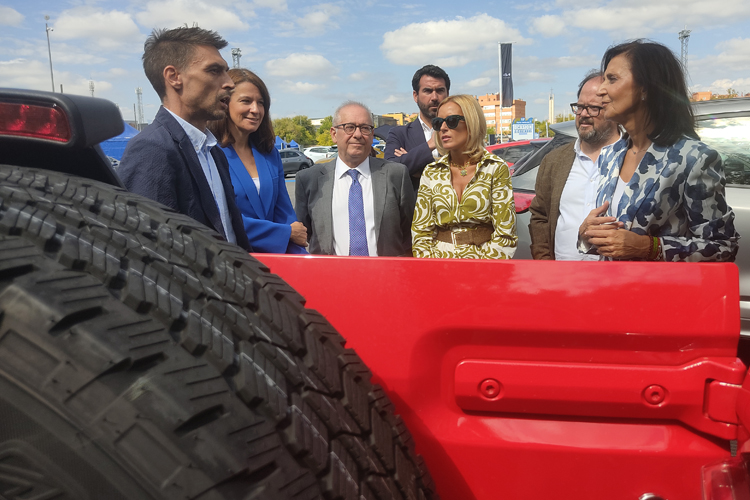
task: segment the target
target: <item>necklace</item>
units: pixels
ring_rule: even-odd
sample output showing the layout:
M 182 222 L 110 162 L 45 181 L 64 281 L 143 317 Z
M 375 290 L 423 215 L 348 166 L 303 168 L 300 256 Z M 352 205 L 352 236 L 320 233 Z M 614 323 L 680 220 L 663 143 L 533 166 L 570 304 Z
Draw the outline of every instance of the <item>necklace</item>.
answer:
M 461 165 L 463 166 L 455 164 L 451 162 L 451 166 L 456 168 L 459 169 L 459 172 L 462 177 L 465 177 L 468 173 L 467 168 L 470 162 L 468 161 Z

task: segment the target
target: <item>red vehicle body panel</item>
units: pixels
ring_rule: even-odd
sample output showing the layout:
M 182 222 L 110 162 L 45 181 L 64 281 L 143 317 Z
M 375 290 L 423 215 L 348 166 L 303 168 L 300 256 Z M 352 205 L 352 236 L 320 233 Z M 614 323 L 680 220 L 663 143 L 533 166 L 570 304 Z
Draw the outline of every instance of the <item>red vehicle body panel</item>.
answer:
M 730 458 L 730 440 L 739 438 L 740 451 L 750 451 L 743 423 L 750 422 L 750 386 L 741 387 L 747 370 L 736 357 L 740 329 L 738 271 L 734 264 L 617 263 L 439 260 L 311 257 L 258 254 L 254 255 L 297 290 L 340 331 L 374 373 L 374 381 L 383 386 L 411 431 L 443 499 L 565 499 L 598 498 L 634 500 L 649 492 L 671 500 L 701 500 L 703 491 L 702 466 Z

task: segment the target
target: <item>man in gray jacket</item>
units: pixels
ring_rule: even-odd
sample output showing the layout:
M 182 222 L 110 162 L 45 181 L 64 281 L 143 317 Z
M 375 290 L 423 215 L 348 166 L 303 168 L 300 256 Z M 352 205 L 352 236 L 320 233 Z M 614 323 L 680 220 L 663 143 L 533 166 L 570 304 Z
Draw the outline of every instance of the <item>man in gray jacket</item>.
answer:
M 411 255 L 411 225 L 415 203 L 415 194 L 405 165 L 372 157 L 373 125 L 372 115 L 367 107 L 360 103 L 350 101 L 341 105 L 334 113 L 331 135 L 338 148 L 338 158 L 334 161 L 316 165 L 297 174 L 295 210 L 298 218 L 308 229 L 309 252 L 315 254 L 373 256 L 392 256 Z

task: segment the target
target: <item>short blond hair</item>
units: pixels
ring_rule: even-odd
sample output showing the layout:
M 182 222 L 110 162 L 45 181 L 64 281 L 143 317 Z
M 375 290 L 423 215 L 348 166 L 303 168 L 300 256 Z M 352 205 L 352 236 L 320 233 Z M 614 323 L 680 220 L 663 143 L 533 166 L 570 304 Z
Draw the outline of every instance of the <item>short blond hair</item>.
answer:
M 465 121 L 468 133 L 468 137 L 466 145 L 466 150 L 462 152 L 467 155 L 472 163 L 479 161 L 485 152 L 484 141 L 487 131 L 486 121 L 481 107 L 477 99 L 471 95 L 459 94 L 446 97 L 438 107 L 438 113 L 442 106 L 452 101 L 461 108 Z M 445 155 L 448 151 L 443 148 L 442 142 L 439 134 L 435 134 L 439 155 Z

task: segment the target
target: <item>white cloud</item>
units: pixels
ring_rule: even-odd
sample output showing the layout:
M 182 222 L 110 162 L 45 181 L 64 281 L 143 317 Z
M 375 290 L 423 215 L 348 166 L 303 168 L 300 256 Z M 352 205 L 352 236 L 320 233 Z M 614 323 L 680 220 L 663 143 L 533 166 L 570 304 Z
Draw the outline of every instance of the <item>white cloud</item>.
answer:
M 52 40 L 62 40 L 89 39 L 95 41 L 97 47 L 107 49 L 119 48 L 131 46 L 144 38 L 129 14 L 119 11 L 106 11 L 90 7 L 77 7 L 63 12 L 54 21 L 54 32 L 49 34 Z
M 317 36 L 335 29 L 339 26 L 333 19 L 342 13 L 342 9 L 337 5 L 330 3 L 316 5 L 314 9 L 295 21 L 299 27 L 303 29 L 306 35 L 311 36 Z
M 254 0 L 253 5 L 259 8 L 268 8 L 274 11 L 278 11 L 279 12 L 288 10 L 287 0 Z
M 392 104 L 406 102 L 407 100 L 404 96 L 400 96 L 391 94 L 387 98 L 382 101 L 385 104 Z
M 36 60 L 28 60 L 23 58 L 6 61 L 0 61 L 0 87 L 22 88 L 47 91 L 51 90 L 51 82 L 48 63 Z M 65 93 L 83 95 L 90 95 L 89 84 L 89 79 L 66 71 L 56 71 L 54 74 L 55 90 L 59 91 L 61 83 Z M 95 95 L 99 96 L 99 92 L 106 92 L 113 88 L 111 82 L 95 80 Z
M 173 28 L 184 25 L 193 26 L 194 23 L 203 28 L 216 31 L 229 30 L 246 30 L 250 27 L 236 14 L 214 2 L 199 0 L 165 0 L 148 3 L 147 9 L 136 14 L 136 18 L 139 24 L 150 28 L 157 27 Z M 250 10 L 243 10 L 242 17 L 247 18 L 255 17 L 255 13 Z
M 463 66 L 472 61 L 483 59 L 492 56 L 496 57 L 498 34 L 502 34 L 502 39 L 511 40 L 519 44 L 525 44 L 531 42 L 521 36 L 520 31 L 502 21 L 487 14 L 482 14 L 469 18 L 458 17 L 452 20 L 431 21 L 422 23 L 413 23 L 383 35 L 383 42 L 380 47 L 388 60 L 395 64 L 417 66 L 422 64 L 431 63 L 446 67 L 454 67 Z
M 716 80 L 706 87 L 702 88 L 702 90 L 709 90 L 715 93 L 724 94 L 730 87 L 741 92 L 750 91 L 750 78 L 740 78 L 738 79 L 722 79 Z
M 287 80 L 282 83 L 282 89 L 290 93 L 297 94 L 307 94 L 325 89 L 325 85 L 321 84 L 315 84 L 307 82 L 295 82 Z
M 348 78 L 352 81 L 361 81 L 365 80 L 368 76 L 368 73 L 363 71 L 364 72 L 359 72 L 350 74 Z
M 532 33 L 539 34 L 546 37 L 553 37 L 561 35 L 565 30 L 566 23 L 560 16 L 554 15 L 545 15 L 538 18 L 532 19 L 530 25 L 530 32 Z
M 718 44 L 717 48 L 723 50 L 716 58 L 718 64 L 722 65 L 748 68 L 750 65 L 750 38 L 735 38 Z
M 332 63 L 320 54 L 306 54 L 294 53 L 284 58 L 277 59 L 266 61 L 265 68 L 270 75 L 275 76 L 292 78 L 301 76 L 308 77 L 320 77 L 334 74 L 336 70 Z
M 490 82 L 490 78 L 486 77 L 481 77 L 468 81 L 466 84 L 467 87 L 472 88 L 482 87 L 488 85 Z
M 0 6 L 0 26 L 20 26 L 24 19 L 24 16 L 17 11 L 12 8 L 4 6 Z
M 612 0 L 608 2 L 592 1 L 582 8 L 579 2 L 557 2 L 564 10 L 561 15 L 544 15 L 529 21 L 531 32 L 547 37 L 556 37 L 571 30 L 578 34 L 579 29 L 608 31 L 616 40 L 648 36 L 654 33 L 668 31 L 677 32 L 685 26 L 700 26 L 702 30 L 719 26 L 750 14 L 750 3 L 745 0 L 726 0 L 719 9 L 716 4 L 702 0 L 661 0 L 657 3 L 650 0 L 631 0 L 626 4 Z

